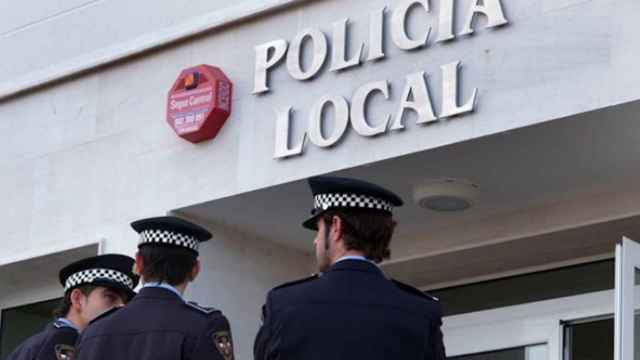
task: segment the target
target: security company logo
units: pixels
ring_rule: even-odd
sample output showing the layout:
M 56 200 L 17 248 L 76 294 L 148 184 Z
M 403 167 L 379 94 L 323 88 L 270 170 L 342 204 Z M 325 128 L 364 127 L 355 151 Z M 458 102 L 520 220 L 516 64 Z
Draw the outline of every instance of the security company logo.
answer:
M 233 84 L 219 68 L 208 65 L 199 65 L 194 67 L 183 70 L 178 77 L 168 94 L 167 111 L 166 121 L 179 136 L 191 142 L 196 143 L 214 138 L 218 133 L 231 113 L 232 92 Z

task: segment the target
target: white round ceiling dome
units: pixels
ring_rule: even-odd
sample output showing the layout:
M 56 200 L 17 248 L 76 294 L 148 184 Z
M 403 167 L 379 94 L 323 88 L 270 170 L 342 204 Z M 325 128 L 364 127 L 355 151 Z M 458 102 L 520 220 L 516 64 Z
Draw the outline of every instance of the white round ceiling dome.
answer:
M 416 204 L 421 207 L 427 209 L 440 212 L 450 212 L 463 211 L 473 206 L 478 198 L 479 190 L 479 186 L 471 181 L 461 179 L 449 178 L 441 178 L 427 181 L 414 189 L 413 195 L 413 199 Z

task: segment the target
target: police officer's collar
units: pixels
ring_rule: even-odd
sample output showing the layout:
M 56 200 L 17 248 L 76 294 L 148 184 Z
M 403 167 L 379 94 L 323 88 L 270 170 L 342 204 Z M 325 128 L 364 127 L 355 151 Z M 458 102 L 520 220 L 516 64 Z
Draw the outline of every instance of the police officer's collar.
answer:
M 142 289 L 147 288 L 159 288 L 167 290 L 173 293 L 179 297 L 182 301 L 185 301 L 181 293 L 173 286 L 169 284 L 162 282 L 148 282 L 150 283 L 145 283 L 142 287 Z
M 57 328 L 71 328 L 75 330 L 79 333 L 80 332 L 80 328 L 74 324 L 74 323 L 67 319 L 63 317 L 59 318 L 58 318 L 53 322 L 53 326 Z
M 351 255 L 347 255 L 349 256 L 344 256 L 335 261 L 334 265 L 341 261 L 350 260 L 364 261 L 372 264 L 378 267 L 378 264 L 371 260 L 363 256 Z
M 332 265 L 327 272 L 347 270 L 356 271 L 369 272 L 384 275 L 381 269 L 376 264 L 371 261 L 364 261 L 361 259 L 345 258 L 341 258 Z

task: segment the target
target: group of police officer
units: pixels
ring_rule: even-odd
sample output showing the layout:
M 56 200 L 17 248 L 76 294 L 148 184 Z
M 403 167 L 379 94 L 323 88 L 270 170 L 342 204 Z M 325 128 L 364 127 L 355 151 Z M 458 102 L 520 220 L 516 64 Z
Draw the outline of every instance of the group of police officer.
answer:
M 311 215 L 302 225 L 317 232 L 313 242 L 319 273 L 310 277 L 280 285 L 269 292 L 262 310 L 262 323 L 254 343 L 254 360 L 426 359 L 443 360 L 445 356 L 441 327 L 441 312 L 438 300 L 412 287 L 385 277 L 378 264 L 389 257 L 389 246 L 395 225 L 391 211 L 403 202 L 396 194 L 374 184 L 354 179 L 331 177 L 317 177 L 308 179 L 314 199 Z M 167 216 L 139 220 L 131 224 L 140 237 L 135 259 L 122 255 L 101 255 L 70 264 L 60 271 L 60 281 L 64 288 L 64 296 L 54 321 L 41 332 L 27 339 L 9 356 L 8 360 L 56 359 L 107 360 L 173 360 L 182 359 L 233 360 L 234 352 L 230 323 L 220 310 L 200 306 L 182 298 L 186 288 L 199 274 L 198 252 L 200 244 L 213 236 L 201 226 L 176 217 Z M 134 292 L 140 279 L 142 284 L 138 293 Z

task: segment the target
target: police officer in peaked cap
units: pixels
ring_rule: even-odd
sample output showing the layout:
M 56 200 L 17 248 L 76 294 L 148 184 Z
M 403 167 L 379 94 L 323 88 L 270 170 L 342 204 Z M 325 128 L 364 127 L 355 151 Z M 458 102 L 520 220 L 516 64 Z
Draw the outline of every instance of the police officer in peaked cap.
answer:
M 63 298 L 59 306 L 55 311 L 55 320 L 51 323 L 41 332 L 24 341 L 6 360 L 67 360 L 73 357 L 78 336 L 94 318 L 113 307 L 121 306 L 130 300 L 135 294 L 134 290 L 138 282 L 138 276 L 132 273 L 132 267 L 135 260 L 127 256 L 115 254 L 107 254 L 81 260 L 64 267 L 59 274 L 59 278 L 64 290 Z
M 136 271 L 141 275 L 143 286 L 135 297 L 126 307 L 108 312 L 95 319 L 83 333 L 77 345 L 77 360 L 159 360 L 163 359 L 216 360 L 232 360 L 234 356 L 230 326 L 228 320 L 219 310 L 202 307 L 183 298 L 183 294 L 189 283 L 197 277 L 200 267 L 198 256 L 199 244 L 210 239 L 211 235 L 207 230 L 193 223 L 176 217 L 164 216 L 135 221 L 131 225 L 140 235 L 135 265 Z
M 395 194 L 379 186 L 359 180 L 333 177 L 316 177 L 309 180 L 314 202 L 310 217 L 302 225 L 316 232 L 314 242 L 315 254 L 320 274 L 278 286 L 269 292 L 263 310 L 263 323 L 255 340 L 254 347 L 254 360 L 347 360 L 360 359 L 375 360 L 446 359 L 441 328 L 441 310 L 438 300 L 410 286 L 386 278 L 377 264 L 390 256 L 389 244 L 396 224 L 392 215 L 393 208 L 402 205 L 402 200 Z

